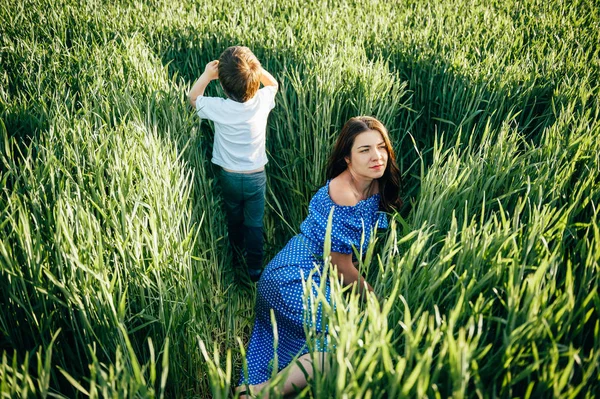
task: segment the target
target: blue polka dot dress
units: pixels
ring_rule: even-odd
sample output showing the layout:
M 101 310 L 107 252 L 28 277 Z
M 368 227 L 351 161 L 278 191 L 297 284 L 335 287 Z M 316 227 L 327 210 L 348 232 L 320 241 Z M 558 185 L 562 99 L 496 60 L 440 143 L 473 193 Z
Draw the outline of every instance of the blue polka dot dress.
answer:
M 246 380 L 243 369 L 239 385 L 247 383 L 254 385 L 264 382 L 271 377 L 274 357 L 274 337 L 270 313 L 273 308 L 277 326 L 278 341 L 277 354 L 279 371 L 288 365 L 294 357 L 308 352 L 304 327 L 305 321 L 303 291 L 303 282 L 315 268 L 319 271 L 313 275 L 313 282 L 319 284 L 323 265 L 322 254 L 329 213 L 333 207 L 331 242 L 331 251 L 347 254 L 353 253 L 352 245 L 359 249 L 364 230 L 363 252 L 366 248 L 371 234 L 377 223 L 378 228 L 387 228 L 388 223 L 385 214 L 379 211 L 380 197 L 378 193 L 352 206 L 341 206 L 334 203 L 329 195 L 329 181 L 313 197 L 309 206 L 309 214 L 300 227 L 301 233 L 292 238 L 288 243 L 272 260 L 265 269 L 258 283 L 255 311 L 255 321 L 247 353 L 248 379 Z M 321 311 L 317 308 L 316 321 L 317 332 L 321 323 Z M 329 286 L 326 285 L 326 297 L 329 302 Z

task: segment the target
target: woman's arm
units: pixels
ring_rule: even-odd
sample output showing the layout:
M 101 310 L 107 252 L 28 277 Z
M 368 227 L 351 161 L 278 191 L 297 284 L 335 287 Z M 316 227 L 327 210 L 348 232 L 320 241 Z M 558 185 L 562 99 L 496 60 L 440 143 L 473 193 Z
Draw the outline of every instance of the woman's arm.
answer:
M 358 291 L 361 295 L 361 296 L 365 294 L 365 289 L 370 292 L 374 290 L 359 273 L 352 261 L 352 254 L 344 254 L 337 252 L 331 252 L 331 263 L 337 266 L 338 277 L 343 281 L 343 285 L 346 286 L 358 282 Z

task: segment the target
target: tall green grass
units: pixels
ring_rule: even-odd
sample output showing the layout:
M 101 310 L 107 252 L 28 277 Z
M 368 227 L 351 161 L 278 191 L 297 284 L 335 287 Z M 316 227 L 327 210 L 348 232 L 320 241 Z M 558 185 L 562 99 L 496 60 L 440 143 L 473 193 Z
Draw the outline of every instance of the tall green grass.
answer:
M 234 283 L 216 172 L 211 163 L 212 125 L 198 122 L 183 95 L 207 63 L 232 44 L 247 44 L 281 83 L 268 128 L 268 189 L 265 227 L 267 258 L 273 256 L 298 229 L 313 193 L 323 182 L 328 153 L 342 124 L 352 115 L 376 115 L 389 128 L 403 175 L 403 206 L 386 233 L 380 233 L 360 267 L 384 302 L 360 302 L 332 281 L 335 307 L 323 304 L 334 350 L 328 356 L 328 371 L 317 375 L 299 397 L 597 397 L 600 341 L 598 310 L 600 159 L 598 88 L 600 60 L 598 47 L 600 12 L 593 1 L 457 2 L 310 1 L 92 2 L 30 0 L 0 4 L 0 352 L 0 387 L 3 397 L 50 396 L 227 397 L 243 365 L 241 354 L 252 325 L 254 291 L 241 289 Z M 217 84 L 210 85 L 208 95 L 223 95 Z M 311 344 L 320 339 L 307 329 Z

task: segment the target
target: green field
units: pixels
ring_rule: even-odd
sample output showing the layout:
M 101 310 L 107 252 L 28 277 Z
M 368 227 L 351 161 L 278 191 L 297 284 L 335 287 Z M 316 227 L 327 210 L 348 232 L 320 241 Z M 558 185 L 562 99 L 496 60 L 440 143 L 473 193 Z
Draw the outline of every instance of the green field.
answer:
M 313 1 L 286 0 L 132 1 L 19 0 L 1 2 L 0 14 L 0 397 L 226 397 L 242 366 L 242 352 L 252 328 L 254 291 L 235 284 L 215 168 L 211 163 L 212 125 L 198 122 L 185 95 L 206 64 L 232 44 L 248 45 L 281 85 L 266 133 L 269 160 L 265 226 L 266 258 L 271 259 L 298 230 L 313 192 L 325 182 L 325 163 L 338 130 L 349 117 L 363 114 L 377 116 L 389 129 L 403 176 L 403 208 L 372 244 L 361 268 L 379 295 L 387 299 L 382 309 L 374 300 L 364 303 L 335 289 L 336 308 L 325 306 L 333 350 L 329 371 L 318 374 L 298 397 L 382 398 L 415 397 L 590 398 L 600 396 L 600 222 L 600 8 L 594 0 L 393 1 L 363 0 Z M 224 95 L 213 82 L 206 94 Z

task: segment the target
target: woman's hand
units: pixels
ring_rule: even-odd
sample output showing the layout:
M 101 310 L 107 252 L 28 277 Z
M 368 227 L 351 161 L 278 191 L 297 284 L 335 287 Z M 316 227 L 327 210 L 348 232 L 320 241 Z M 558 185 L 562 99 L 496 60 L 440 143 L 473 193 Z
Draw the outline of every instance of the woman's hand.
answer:
M 358 287 L 358 291 L 362 297 L 365 297 L 366 292 L 373 292 L 372 288 L 360 274 L 357 268 L 353 263 L 351 254 L 344 254 L 336 252 L 331 252 L 331 264 L 337 266 L 338 277 L 343 281 L 343 285 L 345 286 L 357 283 Z

